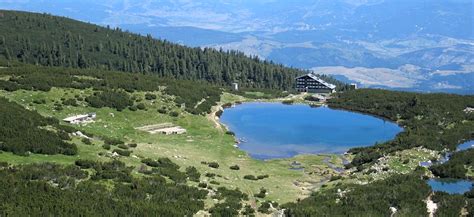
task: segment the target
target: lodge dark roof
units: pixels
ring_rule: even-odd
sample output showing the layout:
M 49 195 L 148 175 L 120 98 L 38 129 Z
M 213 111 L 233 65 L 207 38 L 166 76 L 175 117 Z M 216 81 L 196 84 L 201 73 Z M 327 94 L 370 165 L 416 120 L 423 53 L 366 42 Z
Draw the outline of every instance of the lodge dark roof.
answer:
M 313 72 L 311 73 L 297 77 L 296 79 L 297 79 L 308 76 L 313 79 L 317 81 L 327 87 L 331 89 L 335 89 L 336 87 L 335 85 L 328 83 L 321 79 L 314 73 Z

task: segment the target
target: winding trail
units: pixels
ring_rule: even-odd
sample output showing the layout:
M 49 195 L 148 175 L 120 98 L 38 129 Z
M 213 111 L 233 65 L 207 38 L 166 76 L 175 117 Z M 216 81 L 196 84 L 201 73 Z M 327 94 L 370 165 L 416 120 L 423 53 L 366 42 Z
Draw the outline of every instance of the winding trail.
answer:
M 332 157 L 328 156 L 322 161 L 328 165 L 328 167 L 335 171 L 335 172 L 340 174 L 341 173 L 345 171 L 344 168 L 338 167 L 332 163 L 330 162 L 331 158 Z M 341 157 L 341 158 L 344 162 L 345 159 Z
M 223 125 L 220 123 L 219 118 L 216 114 L 219 110 L 223 110 L 222 106 L 220 105 L 218 105 L 211 108 L 211 112 L 207 115 L 206 114 L 207 119 L 213 123 L 216 129 L 220 130 L 222 133 L 224 130 Z

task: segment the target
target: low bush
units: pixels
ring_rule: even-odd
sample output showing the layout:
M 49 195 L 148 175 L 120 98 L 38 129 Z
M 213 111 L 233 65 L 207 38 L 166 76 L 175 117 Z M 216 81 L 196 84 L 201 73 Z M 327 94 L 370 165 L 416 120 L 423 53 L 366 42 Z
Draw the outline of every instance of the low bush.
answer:
M 151 167 L 152 167 L 171 168 L 176 170 L 179 169 L 179 166 L 173 162 L 168 158 L 160 158 L 157 160 L 156 161 L 148 158 L 147 159 L 143 159 L 141 162 Z
M 245 205 L 245 206 L 242 212 L 241 211 L 241 215 L 246 216 L 254 216 L 255 210 L 249 205 Z
M 180 171 L 177 168 L 163 167 L 152 168 L 152 172 L 160 175 L 168 177 L 176 183 L 185 183 L 187 179 L 187 178 L 186 174 Z
M 137 103 L 137 107 L 136 105 L 137 109 L 141 110 L 145 110 L 146 108 L 145 104 L 143 103 L 139 103 L 138 105 Z
M 258 198 L 265 198 L 266 196 L 267 190 L 265 188 L 261 188 L 259 193 L 255 194 L 254 196 Z
M 124 150 L 130 149 L 128 148 L 130 147 L 124 144 L 119 144 L 117 147 L 121 149 L 125 149 Z
M 167 113 L 167 109 L 165 108 L 160 108 L 156 111 L 158 111 L 158 113 L 162 114 L 166 114 Z
M 102 147 L 102 148 L 106 150 L 110 150 L 111 149 L 111 145 L 107 144 L 103 144 Z
M 145 95 L 145 99 L 148 100 L 153 100 L 157 99 L 157 96 L 155 94 L 147 93 Z
M 270 214 L 271 213 L 270 209 L 271 207 L 271 203 L 269 201 L 265 201 L 265 203 L 264 201 L 258 209 L 258 212 L 266 214 Z
M 217 174 L 211 173 L 206 173 L 205 176 L 209 178 L 214 178 L 216 175 Z
M 258 178 L 253 175 L 246 175 L 242 178 L 249 180 L 258 180 Z
M 124 144 L 124 142 L 119 139 L 111 138 L 107 138 L 107 137 L 103 139 L 105 144 L 111 145 L 116 146 L 114 145 Z
M 199 182 L 200 177 L 201 175 L 195 167 L 191 166 L 186 168 L 186 174 L 188 178 L 192 181 Z
M 211 162 L 207 164 L 209 165 L 208 166 L 212 168 L 217 168 L 215 169 L 219 168 L 219 164 L 216 162 Z
M 34 102 L 32 103 L 37 104 L 46 104 L 46 100 L 44 99 L 36 99 L 32 101 Z
M 208 183 L 216 185 L 220 185 L 220 183 L 214 180 L 212 180 Z
M 87 169 L 95 167 L 98 163 L 94 161 L 90 160 L 84 160 L 80 159 L 75 161 L 75 165 L 80 167 L 82 169 Z
M 92 145 L 92 141 L 91 140 L 87 138 L 85 138 L 81 139 L 82 142 L 87 145 Z
M 112 151 L 122 156 L 126 156 L 126 157 L 130 156 L 131 152 L 131 151 L 119 149 L 115 149 Z

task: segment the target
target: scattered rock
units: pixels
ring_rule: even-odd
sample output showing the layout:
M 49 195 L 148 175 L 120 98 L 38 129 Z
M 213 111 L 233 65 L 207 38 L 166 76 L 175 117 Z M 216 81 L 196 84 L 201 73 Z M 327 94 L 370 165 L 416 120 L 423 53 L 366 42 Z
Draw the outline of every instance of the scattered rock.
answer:
M 393 207 L 391 207 L 389 208 L 392 213 L 391 216 L 394 216 L 398 210 L 396 209 L 398 208 Z
M 462 111 L 466 112 L 465 113 L 469 114 L 474 112 L 474 108 L 468 107 Z
M 78 132 L 73 133 L 73 135 L 88 139 L 92 139 L 91 138 L 85 135 L 80 131 L 76 131 Z
M 116 158 L 116 157 L 120 157 L 120 155 L 118 153 L 114 152 L 111 154 L 111 157 Z

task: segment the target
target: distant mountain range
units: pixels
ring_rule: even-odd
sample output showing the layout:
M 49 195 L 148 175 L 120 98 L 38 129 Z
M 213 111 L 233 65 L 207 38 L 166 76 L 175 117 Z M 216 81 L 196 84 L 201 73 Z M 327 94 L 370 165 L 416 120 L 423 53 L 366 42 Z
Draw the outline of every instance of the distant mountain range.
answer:
M 362 86 L 435 92 L 442 91 L 461 93 L 474 93 L 474 43 L 473 2 L 469 0 L 445 0 L 441 1 L 421 0 L 298 0 L 291 1 L 275 0 L 206 0 L 202 1 L 180 0 L 115 1 L 109 0 L 99 2 L 90 0 L 85 0 L 80 3 L 72 1 L 22 1 L 0 1 L 0 8 L 44 12 L 60 15 L 104 25 L 117 26 L 135 32 L 145 34 L 190 46 L 201 46 L 239 50 L 251 55 L 255 55 L 291 66 L 327 73 L 345 81 L 358 83 Z

